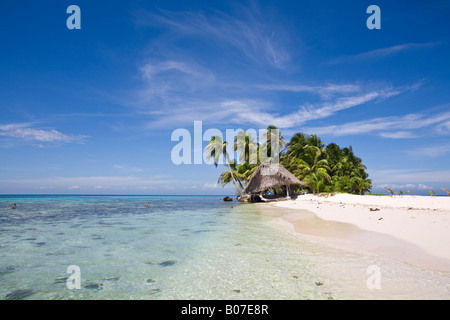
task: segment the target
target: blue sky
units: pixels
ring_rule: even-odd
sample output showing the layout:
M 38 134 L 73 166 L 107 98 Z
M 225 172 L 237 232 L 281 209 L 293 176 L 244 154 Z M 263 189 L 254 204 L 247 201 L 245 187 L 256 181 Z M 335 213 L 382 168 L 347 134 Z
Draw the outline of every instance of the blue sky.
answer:
M 185 128 L 193 134 L 194 121 L 202 121 L 203 129 L 261 129 L 275 124 L 287 140 L 296 132 L 318 134 L 325 143 L 335 142 L 342 147 L 351 146 L 367 167 L 375 192 L 384 192 L 384 186 L 426 194 L 431 190 L 443 195 L 442 187 L 450 189 L 450 170 L 447 160 L 450 154 L 450 3 L 446 1 L 212 1 L 75 1 L 13 1 L 0 3 L 0 33 L 2 41 L 0 53 L 0 193 L 143 194 L 230 194 L 234 190 L 216 185 L 221 169 L 208 164 L 174 165 L 171 159 L 171 150 L 178 143 L 170 138 L 176 128 Z M 377 4 L 381 10 L 381 30 L 369 30 L 366 26 L 367 6 Z M 66 8 L 73 3 L 81 8 L 81 30 L 68 30 Z

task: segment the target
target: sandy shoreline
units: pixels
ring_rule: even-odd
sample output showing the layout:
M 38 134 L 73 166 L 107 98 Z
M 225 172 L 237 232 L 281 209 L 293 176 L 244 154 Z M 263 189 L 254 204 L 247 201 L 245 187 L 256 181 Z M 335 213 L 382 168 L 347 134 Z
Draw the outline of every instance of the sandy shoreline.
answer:
M 289 223 L 295 231 L 301 234 L 337 244 L 348 248 L 369 251 L 383 256 L 412 264 L 426 269 L 450 272 L 450 197 L 410 196 L 364 196 L 344 194 L 338 194 L 333 196 L 323 196 L 303 195 L 294 200 L 269 203 L 270 206 L 293 209 L 283 212 L 280 218 Z

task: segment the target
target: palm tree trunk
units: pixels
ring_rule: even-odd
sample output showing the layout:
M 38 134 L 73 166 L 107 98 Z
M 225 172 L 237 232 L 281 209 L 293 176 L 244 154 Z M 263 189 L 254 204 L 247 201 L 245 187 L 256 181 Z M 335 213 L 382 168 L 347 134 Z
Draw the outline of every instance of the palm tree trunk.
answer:
M 228 154 L 226 153 L 225 152 L 225 156 L 227 164 L 228 165 L 231 176 L 234 183 L 241 196 L 243 196 L 243 194 L 236 181 L 232 170 L 231 167 L 229 160 Z

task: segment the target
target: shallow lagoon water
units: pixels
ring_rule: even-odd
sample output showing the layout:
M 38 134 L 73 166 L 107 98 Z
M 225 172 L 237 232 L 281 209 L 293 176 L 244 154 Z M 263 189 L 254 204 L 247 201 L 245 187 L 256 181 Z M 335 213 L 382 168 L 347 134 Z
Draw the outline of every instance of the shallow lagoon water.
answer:
M 0 299 L 317 299 L 338 298 L 339 292 L 331 286 L 321 287 L 316 284 L 319 280 L 323 283 L 327 281 L 317 274 L 304 258 L 295 241 L 272 228 L 255 206 L 221 201 L 221 197 L 215 196 L 1 196 L 0 204 Z M 67 268 L 71 265 L 79 266 L 81 275 L 81 289 L 69 289 L 67 285 Z M 15 202 L 18 206 L 16 210 L 7 210 L 8 205 Z M 151 208 L 144 208 L 149 200 Z

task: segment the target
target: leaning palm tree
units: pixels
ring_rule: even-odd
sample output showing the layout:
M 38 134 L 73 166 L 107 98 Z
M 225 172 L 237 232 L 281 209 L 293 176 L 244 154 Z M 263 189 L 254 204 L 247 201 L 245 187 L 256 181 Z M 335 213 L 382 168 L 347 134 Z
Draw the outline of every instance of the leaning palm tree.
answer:
M 236 165 L 236 163 L 231 163 L 230 167 L 232 168 L 232 171 L 227 170 L 227 171 L 222 172 L 218 179 L 218 183 L 222 184 L 222 188 L 223 187 L 232 181 L 233 174 L 235 178 L 239 184 L 242 190 L 244 189 L 247 183 L 251 177 L 258 167 L 258 165 L 252 165 L 247 162 L 240 164 Z
M 224 156 L 227 165 L 232 179 L 237 189 L 241 196 L 244 196 L 234 176 L 229 157 L 227 150 L 227 142 L 222 140 L 222 138 L 218 136 L 213 136 L 208 144 L 205 149 L 208 153 L 206 159 L 208 161 L 213 158 L 214 160 L 214 165 L 217 167 L 222 156 Z
M 387 193 L 388 191 L 390 193 L 391 197 L 394 195 L 394 192 L 391 188 L 385 187 Z
M 445 188 L 441 187 L 442 190 L 448 193 L 447 194 L 449 197 L 450 195 L 450 190 L 449 190 Z

